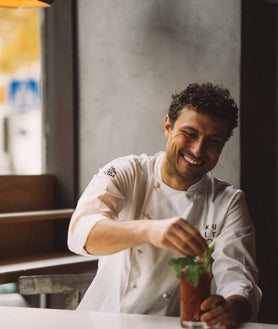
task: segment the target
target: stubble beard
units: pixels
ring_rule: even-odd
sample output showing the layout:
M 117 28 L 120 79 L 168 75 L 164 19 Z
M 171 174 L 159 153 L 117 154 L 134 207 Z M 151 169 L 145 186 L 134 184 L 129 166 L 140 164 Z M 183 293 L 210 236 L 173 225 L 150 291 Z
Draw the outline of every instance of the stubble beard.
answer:
M 193 184 L 202 178 L 203 174 L 204 173 L 199 173 L 193 172 L 190 168 L 186 168 L 183 173 L 178 167 L 178 163 L 176 163 L 173 157 L 167 155 L 167 162 L 166 169 L 168 174 L 170 178 L 174 178 L 182 185 L 188 185 L 189 183 Z

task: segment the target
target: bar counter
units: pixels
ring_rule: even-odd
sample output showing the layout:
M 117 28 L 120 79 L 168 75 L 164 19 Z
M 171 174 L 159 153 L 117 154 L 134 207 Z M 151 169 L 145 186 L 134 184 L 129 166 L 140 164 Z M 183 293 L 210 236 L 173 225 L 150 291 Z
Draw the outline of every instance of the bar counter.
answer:
M 111 313 L 92 312 L 80 311 L 72 311 L 52 309 L 26 308 L 24 307 L 0 307 L 0 318 L 1 328 L 6 329 L 181 329 L 179 319 L 180 318 L 160 316 Z M 245 323 L 239 329 L 278 329 L 278 325 L 254 323 Z

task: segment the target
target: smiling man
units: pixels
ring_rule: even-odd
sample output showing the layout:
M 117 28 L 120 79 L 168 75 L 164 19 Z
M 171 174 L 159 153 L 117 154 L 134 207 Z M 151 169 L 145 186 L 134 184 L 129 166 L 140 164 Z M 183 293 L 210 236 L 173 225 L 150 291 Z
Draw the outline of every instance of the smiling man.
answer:
M 193 83 L 180 92 L 174 95 L 164 122 L 164 132 L 167 140 L 166 149 L 152 156 L 142 155 L 132 155 L 116 159 L 105 166 L 92 179 L 79 201 L 70 223 L 68 240 L 69 248 L 74 252 L 84 255 L 100 255 L 98 273 L 80 304 L 79 309 L 98 311 L 149 314 L 158 314 L 179 316 L 179 283 L 168 263 L 169 259 L 183 255 L 188 256 L 202 256 L 207 250 L 208 244 L 213 238 L 217 238 L 212 258 L 213 287 L 211 296 L 205 300 L 201 306 L 203 313 L 201 319 L 210 326 L 221 323 L 223 328 L 234 328 L 244 321 L 255 321 L 261 300 L 261 292 L 257 285 L 258 275 L 255 259 L 254 227 L 250 218 L 243 192 L 227 183 L 214 177 L 211 172 L 217 163 L 222 150 L 227 140 L 232 136 L 233 130 L 238 124 L 238 108 L 227 89 L 208 83 Z

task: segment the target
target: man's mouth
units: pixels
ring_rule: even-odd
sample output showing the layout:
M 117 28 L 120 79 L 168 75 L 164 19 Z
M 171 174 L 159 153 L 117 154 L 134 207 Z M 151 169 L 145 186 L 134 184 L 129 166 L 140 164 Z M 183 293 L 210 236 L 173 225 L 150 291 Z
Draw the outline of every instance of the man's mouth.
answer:
M 188 162 L 193 165 L 201 165 L 202 163 L 202 161 L 200 160 L 193 159 L 193 158 L 186 154 L 183 154 L 184 159 Z

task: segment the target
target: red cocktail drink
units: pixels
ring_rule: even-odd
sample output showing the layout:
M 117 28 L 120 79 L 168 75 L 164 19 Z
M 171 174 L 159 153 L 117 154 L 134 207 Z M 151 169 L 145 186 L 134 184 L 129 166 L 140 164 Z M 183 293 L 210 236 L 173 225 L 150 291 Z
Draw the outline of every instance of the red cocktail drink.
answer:
M 181 301 L 180 299 L 181 305 L 180 304 L 181 318 L 181 326 L 185 328 L 205 328 L 204 323 L 200 322 L 200 318 L 201 314 L 200 305 L 210 294 L 211 272 L 206 272 L 199 275 L 199 284 L 195 287 L 187 282 L 185 278 L 185 274 L 184 271 L 181 275 L 180 287 Z

